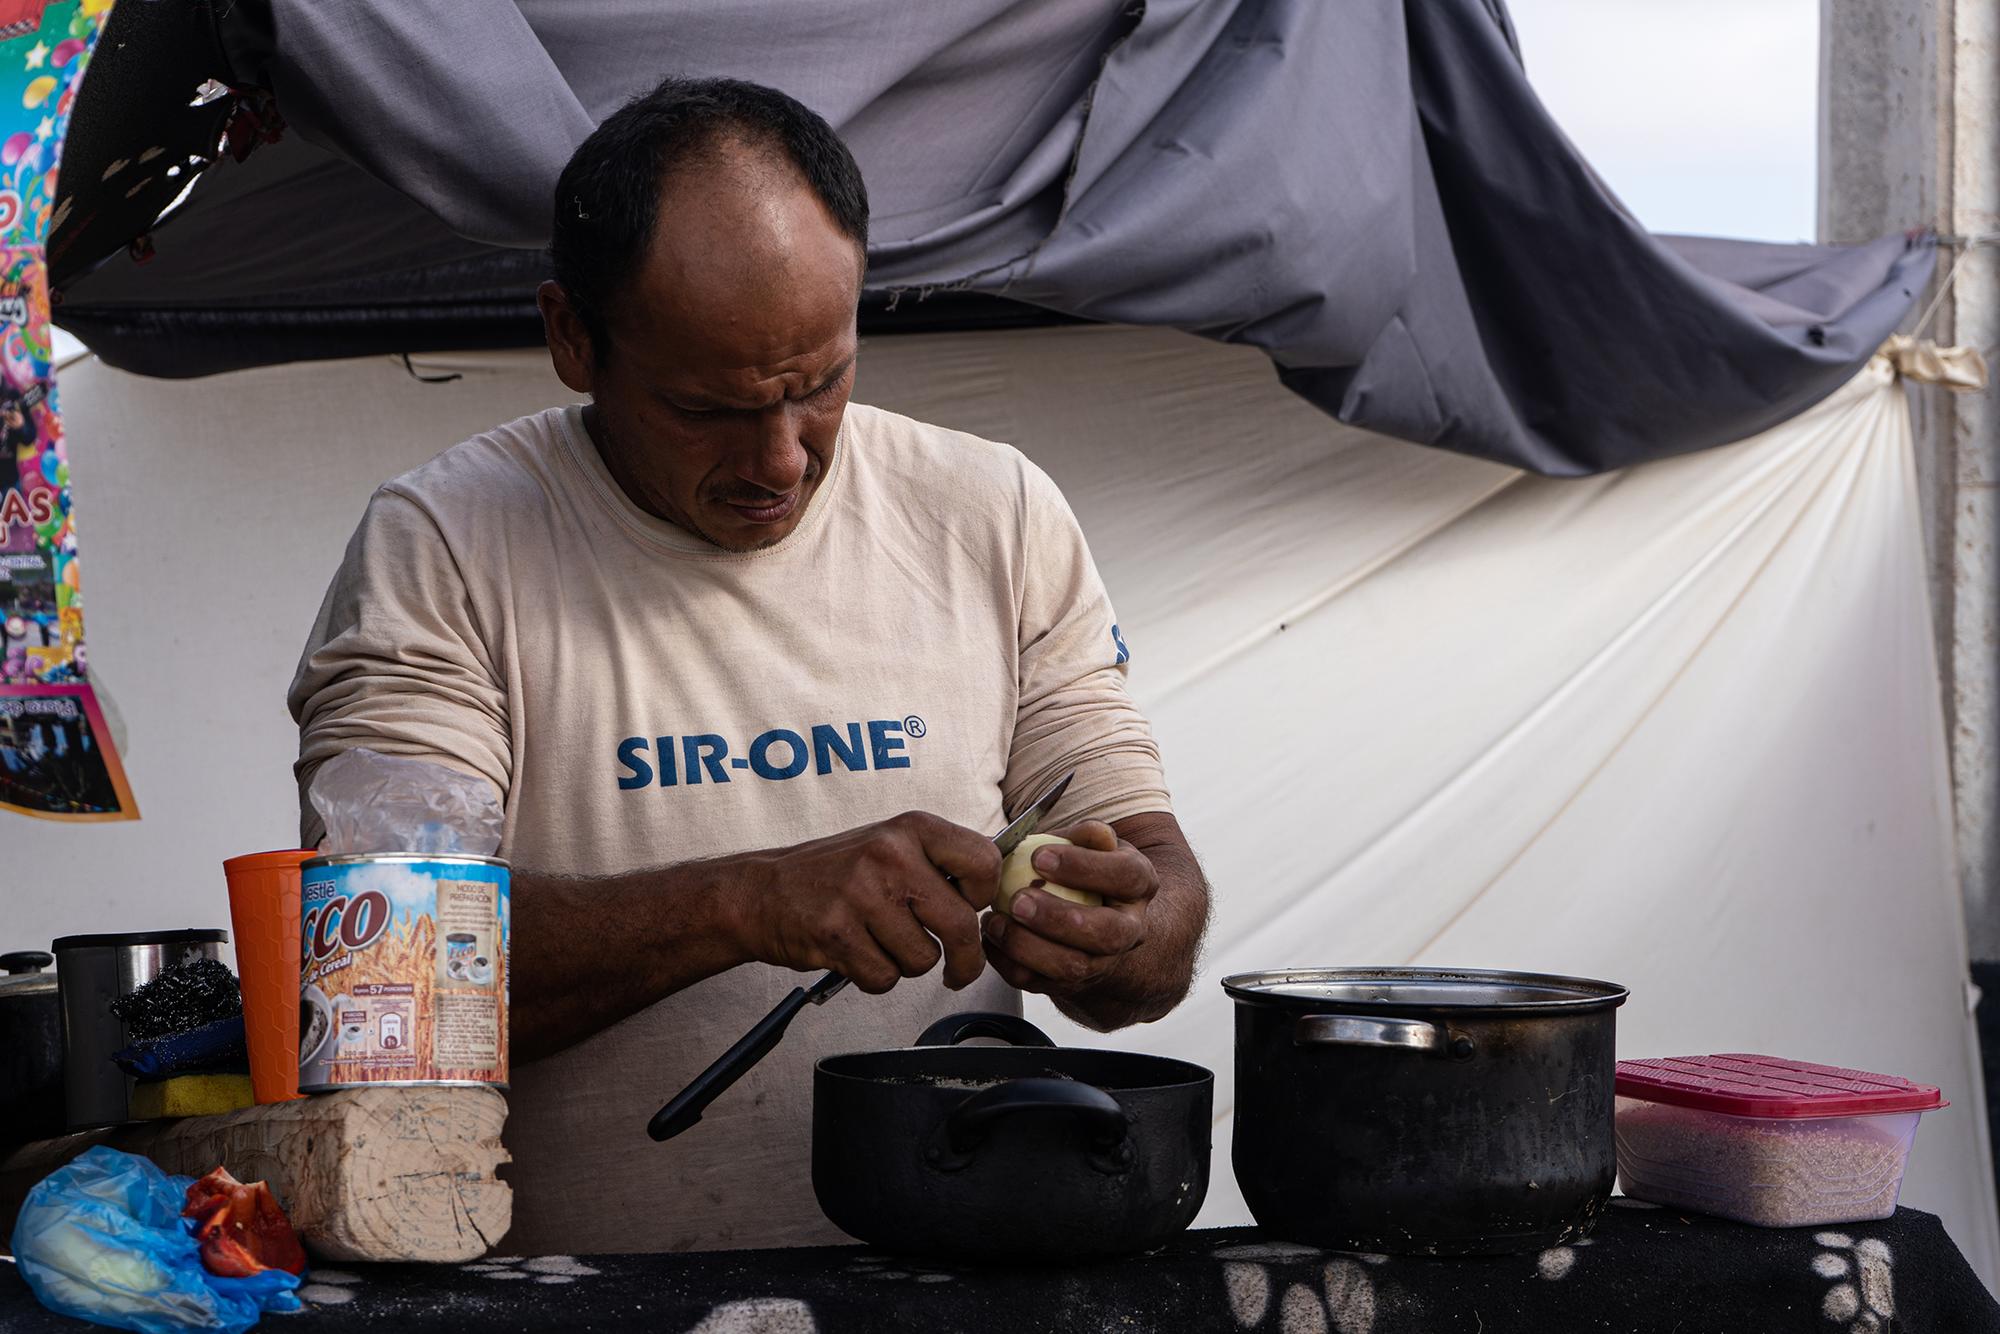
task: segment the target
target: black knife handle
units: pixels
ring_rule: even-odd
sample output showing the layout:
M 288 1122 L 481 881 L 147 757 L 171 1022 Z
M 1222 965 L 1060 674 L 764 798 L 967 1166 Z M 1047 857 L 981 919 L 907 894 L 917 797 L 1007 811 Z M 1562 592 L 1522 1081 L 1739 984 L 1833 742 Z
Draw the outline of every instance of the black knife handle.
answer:
M 769 1014 L 656 1113 L 648 1124 L 648 1133 L 656 1142 L 673 1138 L 698 1122 L 704 1109 L 729 1088 L 777 1044 L 791 1021 L 811 999 L 807 987 L 795 987 Z

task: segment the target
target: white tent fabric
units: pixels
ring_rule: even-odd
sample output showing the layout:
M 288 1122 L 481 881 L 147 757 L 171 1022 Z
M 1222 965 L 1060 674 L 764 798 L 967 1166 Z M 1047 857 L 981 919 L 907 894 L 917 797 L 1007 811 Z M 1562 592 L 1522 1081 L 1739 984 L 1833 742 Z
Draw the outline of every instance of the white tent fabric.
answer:
M 1303 963 L 1427 963 L 1528 968 L 1609 977 L 1634 989 L 1620 1020 L 1621 1056 L 1751 1049 L 1910 1075 L 1945 1085 L 1955 1105 L 1923 1126 L 1905 1199 L 1943 1214 L 1989 1285 L 2000 1265 L 1951 837 L 1948 779 L 1903 393 L 1879 364 L 1811 412 L 1738 446 L 1586 481 L 1552 481 L 1328 429 L 1287 405 L 1254 365 L 1206 355 L 1171 375 L 1186 348 L 1115 332 L 1021 339 L 1003 366 L 968 340 L 961 355 L 869 366 L 874 400 L 1020 443 L 1065 486 L 1091 539 L 1134 651 L 1134 687 L 1159 733 L 1181 815 L 1216 887 L 1217 914 L 1195 999 L 1153 1028 L 1101 1038 L 1066 1025 L 1060 1040 L 1174 1053 L 1217 1070 L 1219 1149 L 1230 1133 L 1231 1015 L 1215 981 L 1228 972 Z M 1232 1179 L 1220 1171 L 1203 1223 L 1247 1219 Z M 1106 382 L 1145 389 L 1106 397 Z
M 1296 964 L 1428 962 L 1579 972 L 1629 984 L 1620 1055 L 1762 1050 L 1937 1082 L 1954 1102 L 1920 1131 L 1904 1202 L 1939 1213 L 1990 1287 L 2000 1256 L 1950 833 L 1945 757 L 1903 392 L 1879 366 L 1798 419 L 1741 444 L 1584 481 L 1553 481 L 1344 429 L 1280 388 L 1260 355 L 1157 330 L 1068 328 L 874 339 L 864 351 L 860 398 L 1023 446 L 1063 485 L 1090 536 L 1134 653 L 1133 687 L 1158 729 L 1181 817 L 1216 887 L 1217 915 L 1194 998 L 1161 1024 L 1100 1038 L 1050 1018 L 1061 1040 L 1175 1053 L 1218 1072 L 1217 1172 L 1203 1224 L 1247 1218 L 1228 1170 L 1232 1018 L 1215 980 L 1233 970 Z M 200 382 L 145 381 L 84 362 L 63 380 L 91 578 L 92 660 L 123 704 L 142 823 L 90 831 L 16 820 L 4 831 L 10 864 L 48 867 L 42 887 L 0 886 L 8 949 L 66 931 L 226 921 L 219 859 L 288 841 L 294 813 L 283 690 L 321 590 L 371 486 L 468 433 L 565 396 L 538 355 L 511 353 L 420 361 L 462 379 L 421 385 L 389 359 L 281 366 Z

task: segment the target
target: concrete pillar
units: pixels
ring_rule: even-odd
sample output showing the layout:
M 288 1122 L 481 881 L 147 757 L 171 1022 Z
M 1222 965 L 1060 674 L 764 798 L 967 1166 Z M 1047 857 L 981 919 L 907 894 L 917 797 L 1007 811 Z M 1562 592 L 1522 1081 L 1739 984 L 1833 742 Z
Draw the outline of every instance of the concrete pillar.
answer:
M 1820 238 L 1849 243 L 1918 225 L 1960 238 L 2000 232 L 2000 8 L 1990 0 L 1821 0 Z M 2000 391 L 1964 396 L 1919 386 L 1911 390 L 1917 436 L 1917 462 L 1945 711 L 1952 748 L 1956 826 L 1972 959 L 2000 960 L 2000 560 Z M 1925 332 L 1941 343 L 1972 344 L 2000 365 L 2000 246 L 1987 245 L 1941 252 L 1938 280 L 1957 262 L 1957 274 Z M 1910 322 L 1932 302 L 1936 281 Z

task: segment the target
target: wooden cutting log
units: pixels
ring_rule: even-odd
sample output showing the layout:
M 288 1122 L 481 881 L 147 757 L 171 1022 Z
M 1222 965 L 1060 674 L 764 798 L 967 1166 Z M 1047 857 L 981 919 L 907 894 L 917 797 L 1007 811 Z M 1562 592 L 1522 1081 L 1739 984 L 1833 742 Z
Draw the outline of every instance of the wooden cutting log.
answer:
M 439 1086 L 349 1090 L 223 1114 L 122 1127 L 27 1144 L 0 1162 L 0 1242 L 11 1233 L 14 1216 L 28 1188 L 69 1159 L 98 1143 L 150 1158 L 167 1172 L 198 1177 L 221 1164 L 242 1181 L 268 1180 L 312 1256 L 321 1260 L 455 1262 L 478 1258 L 500 1241 L 511 1224 L 511 1190 L 494 1172 L 508 1157 L 499 1139 L 506 1107 L 502 1094 L 490 1088 Z

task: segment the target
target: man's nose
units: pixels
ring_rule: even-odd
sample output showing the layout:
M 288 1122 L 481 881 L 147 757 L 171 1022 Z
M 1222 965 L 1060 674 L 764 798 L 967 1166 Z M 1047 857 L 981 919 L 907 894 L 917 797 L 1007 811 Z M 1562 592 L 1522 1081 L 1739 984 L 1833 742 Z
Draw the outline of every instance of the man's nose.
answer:
M 808 467 L 809 455 L 800 440 L 792 405 L 786 401 L 756 415 L 751 437 L 744 442 L 736 466 L 737 475 L 742 480 L 777 494 L 789 492 L 801 481 Z

